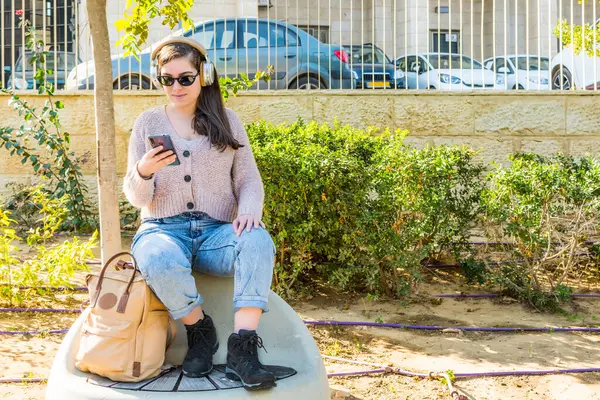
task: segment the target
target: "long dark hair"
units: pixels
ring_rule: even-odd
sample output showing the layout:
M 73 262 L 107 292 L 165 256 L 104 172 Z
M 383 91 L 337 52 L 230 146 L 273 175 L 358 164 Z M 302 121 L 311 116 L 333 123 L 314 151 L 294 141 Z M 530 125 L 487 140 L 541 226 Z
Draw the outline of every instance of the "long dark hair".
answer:
M 194 117 L 192 121 L 192 127 L 197 134 L 207 136 L 211 144 L 217 147 L 220 151 L 224 151 L 228 146 L 236 150 L 243 146 L 235 138 L 232 132 L 223 102 L 217 72 L 215 67 L 214 71 L 213 82 L 210 86 L 202 86 L 198 99 Z M 160 69 L 169 62 L 177 58 L 186 57 L 199 72 L 201 62 L 205 62 L 206 58 L 196 49 L 185 43 L 173 43 L 165 46 L 160 50 L 156 57 L 158 72 L 160 75 Z

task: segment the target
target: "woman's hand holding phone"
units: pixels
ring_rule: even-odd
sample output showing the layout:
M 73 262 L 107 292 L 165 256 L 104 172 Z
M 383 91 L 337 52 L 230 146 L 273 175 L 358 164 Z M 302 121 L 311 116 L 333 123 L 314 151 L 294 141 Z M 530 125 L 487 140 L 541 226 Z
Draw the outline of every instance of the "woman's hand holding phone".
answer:
M 154 148 L 145 153 L 138 163 L 137 168 L 139 175 L 143 178 L 148 178 L 164 167 L 174 162 L 177 158 L 176 154 L 172 151 L 168 150 L 160 154 L 157 154 L 163 150 L 163 145 Z

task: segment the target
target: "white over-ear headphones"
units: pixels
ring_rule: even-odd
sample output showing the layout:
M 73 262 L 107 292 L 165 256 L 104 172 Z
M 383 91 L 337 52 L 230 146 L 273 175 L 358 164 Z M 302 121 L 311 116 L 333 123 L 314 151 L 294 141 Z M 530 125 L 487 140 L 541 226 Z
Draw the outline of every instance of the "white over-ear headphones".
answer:
M 204 56 L 206 61 L 201 62 L 200 67 L 200 71 L 201 71 L 199 76 L 200 82 L 203 87 L 207 86 L 211 86 L 214 82 L 215 70 L 214 64 L 210 60 L 207 54 Z
M 199 78 L 201 86 L 205 87 L 214 84 L 215 70 L 214 64 L 209 59 L 207 50 L 200 43 L 193 39 L 184 37 L 175 37 L 160 43 L 153 51 L 151 57 L 152 61 L 156 61 L 156 57 L 158 53 L 164 46 L 175 43 L 184 43 L 198 50 L 205 59 L 205 61 L 202 61 L 199 66 Z M 157 75 L 160 73 L 158 65 L 157 66 Z

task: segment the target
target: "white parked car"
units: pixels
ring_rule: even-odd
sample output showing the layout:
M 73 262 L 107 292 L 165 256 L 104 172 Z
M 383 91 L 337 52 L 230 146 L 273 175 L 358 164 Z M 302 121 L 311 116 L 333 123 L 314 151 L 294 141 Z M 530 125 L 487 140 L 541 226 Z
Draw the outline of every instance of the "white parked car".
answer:
M 588 90 L 600 89 L 600 57 L 589 57 L 584 50 L 575 56 L 572 46 L 567 46 L 559 51 L 557 55 L 552 58 L 551 65 L 551 86 L 552 90 L 575 90 L 585 89 Z M 600 37 L 599 35 L 596 46 L 600 48 Z M 596 24 L 600 23 L 599 19 Z
M 485 68 L 495 72 L 497 76 L 497 85 L 509 90 L 517 89 L 538 90 L 550 90 L 549 79 L 549 58 L 535 55 L 509 55 L 507 56 L 498 56 L 495 58 L 489 58 L 484 61 Z
M 401 56 L 395 62 L 397 69 L 404 71 L 407 89 L 467 90 L 478 89 L 497 89 L 495 73 L 484 68 L 481 63 L 465 55 L 444 53 L 423 53 Z

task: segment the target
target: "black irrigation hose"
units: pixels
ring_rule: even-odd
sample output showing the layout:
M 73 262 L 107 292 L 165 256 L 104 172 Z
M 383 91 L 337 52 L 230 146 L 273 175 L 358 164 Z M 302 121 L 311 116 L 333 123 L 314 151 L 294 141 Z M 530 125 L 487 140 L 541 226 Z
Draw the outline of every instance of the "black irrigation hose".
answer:
M 324 359 L 341 362 L 374 367 L 378 369 L 337 373 L 330 373 L 327 377 L 335 377 L 356 375 L 380 373 L 391 373 L 409 377 L 428 378 L 435 377 L 436 372 L 422 373 L 418 373 L 404 370 L 391 366 L 352 360 L 342 358 L 327 356 L 323 356 Z M 579 373 L 600 372 L 600 368 L 578 368 L 576 369 L 561 369 L 539 370 L 503 371 L 479 372 L 464 372 L 454 373 L 454 377 L 459 378 L 481 377 L 500 376 L 523 375 L 543 375 L 554 374 Z
M 513 242 L 485 242 L 481 241 L 479 242 L 467 242 L 467 244 L 476 245 L 489 245 L 498 246 L 500 245 L 513 246 L 516 244 Z M 583 244 L 586 245 L 592 245 L 600 243 L 600 241 L 584 241 Z M 556 245 L 564 245 L 569 243 L 567 242 L 551 242 L 551 244 Z
M 539 328 L 537 327 L 489 327 L 451 326 L 413 325 L 386 323 L 351 321 L 340 321 L 326 320 L 308 321 L 304 320 L 303 322 L 308 325 L 313 325 L 352 326 L 363 326 L 387 328 L 418 330 L 426 330 L 447 331 L 449 330 L 479 332 L 545 332 L 549 333 L 558 332 L 585 332 L 600 333 L 600 328 L 588 328 L 580 327 L 576 328 L 560 327 Z
M 71 236 L 85 237 L 89 237 L 93 235 L 92 234 L 86 233 L 66 232 L 60 232 L 53 234 L 54 237 Z M 131 233 L 123 233 L 122 232 L 121 237 L 134 237 L 135 233 L 133 232 Z
M 0 384 L 21 383 L 36 383 L 47 382 L 47 378 L 0 378 Z
M 53 330 L 49 330 L 31 331 L 0 331 L 0 335 L 29 335 L 50 334 L 63 334 L 68 332 L 68 329 L 57 329 Z
M 422 267 L 430 269 L 449 268 L 458 268 L 462 266 L 459 264 L 427 264 Z M 513 263 L 522 264 L 528 260 L 522 259 L 520 260 L 512 260 L 502 261 L 488 262 L 487 265 L 494 266 Z M 101 261 L 86 261 L 86 265 L 102 265 Z M 590 254 L 586 253 L 580 253 L 572 256 L 575 257 L 579 257 L 590 256 Z M 541 258 L 537 258 L 528 261 L 537 261 L 542 260 Z M 26 260 L 19 258 L 16 258 L 23 263 Z
M 88 288 L 84 286 L 80 287 L 68 287 L 64 286 L 60 287 L 42 286 L 36 286 L 38 287 L 30 286 L 19 286 L 19 290 L 38 289 L 48 291 L 86 291 L 89 289 Z M 7 283 L 0 283 L 0 286 L 11 286 Z
M 31 312 L 42 313 L 80 313 L 83 311 L 80 309 L 65 309 L 43 308 L 0 308 L 0 313 L 10 313 L 8 312 L 19 313 Z
M 527 260 L 523 259 L 517 260 L 497 261 L 485 263 L 490 266 L 495 266 L 514 263 L 521 264 L 527 261 L 531 261 L 529 262 L 544 260 L 541 258 L 534 258 L 536 259 Z M 462 266 L 459 264 L 425 264 L 424 268 L 432 269 L 445 268 L 457 268 Z M 590 253 L 581 253 L 577 254 L 574 254 L 573 257 L 579 257 L 590 256 Z
M 369 326 L 395 328 L 435 330 L 458 329 L 468 331 L 479 331 L 504 332 L 508 331 L 521 332 L 541 331 L 552 332 L 556 331 L 565 332 L 600 332 L 600 328 L 490 328 L 468 327 L 445 328 L 440 326 L 412 326 L 408 325 L 346 321 L 302 321 L 307 325 L 340 325 Z M 455 373 L 454 377 L 473 377 L 543 375 L 582 373 L 591 372 L 600 372 L 600 368 L 580 368 L 575 369 L 530 370 L 516 371 L 495 371 L 483 372 Z M 441 374 L 432 372 L 426 374 L 416 373 L 388 366 L 378 365 L 379 369 L 326 374 L 328 378 L 383 373 L 392 373 L 404 376 L 427 378 L 436 378 Z M 0 331 L 0 335 L 51 334 L 60 334 L 68 332 L 68 328 L 59 330 L 33 331 Z M 32 309 L 14 308 L 0 310 L 6 312 L 20 312 L 24 311 L 33 312 L 81 312 L 81 310 L 53 309 Z M 47 378 L 1 378 L 0 383 L 37 383 L 46 382 Z M 453 390 L 448 376 L 442 373 L 448 381 L 452 398 L 465 398 Z M 495 296 L 494 294 L 471 294 L 475 297 L 486 297 Z M 461 294 L 437 295 L 446 297 L 455 296 L 469 296 L 461 292 Z M 367 364 L 352 360 L 336 359 L 339 361 L 362 364 Z
M 442 298 L 486 298 L 501 297 L 501 294 L 489 293 L 476 293 L 472 294 L 464 293 L 457 294 L 440 294 L 434 295 L 431 297 Z M 600 297 L 600 293 L 582 293 L 580 294 L 571 294 L 571 297 L 576 298 L 588 298 Z
M 475 298 L 498 297 L 502 296 L 501 294 L 489 293 L 475 293 L 471 294 L 463 292 L 459 293 L 445 294 L 440 294 L 432 295 L 432 297 L 441 298 Z M 18 288 L 23 290 L 30 289 L 40 289 L 48 291 L 86 291 L 89 289 L 85 286 L 77 287 L 57 287 L 41 286 L 37 287 L 27 286 L 21 286 Z M 578 294 L 571 294 L 571 297 L 576 298 L 591 298 L 600 297 L 600 293 L 580 293 Z M 0 284 L 0 286 L 8 286 L 8 284 Z M 2 312 L 1 308 L 0 312 Z
M 421 325 L 413 325 L 356 321 L 312 320 L 303 320 L 304 325 L 315 325 L 322 326 L 326 325 L 333 326 L 362 326 L 399 329 L 437 331 L 458 331 L 481 332 L 516 332 L 520 333 L 527 332 L 544 332 L 548 333 L 559 332 L 581 332 L 600 333 L 600 328 L 594 328 L 578 327 L 574 328 L 566 327 L 551 327 L 547 328 L 531 327 L 489 327 L 451 326 Z M 57 334 L 66 333 L 69 329 L 56 329 L 54 330 L 28 331 L 0 331 L 0 335 L 25 335 L 48 334 Z M 69 310 L 75 313 L 81 310 Z
M 489 242 L 481 241 L 474 241 L 470 242 L 466 242 L 467 244 L 476 245 L 505 245 L 512 246 L 516 244 L 514 242 L 502 241 L 493 241 Z M 64 232 L 54 233 L 54 237 L 63 236 L 76 236 L 87 237 L 92 235 L 88 233 Z M 125 232 L 127 233 L 122 233 L 121 237 L 131 237 L 135 236 L 135 232 Z M 586 241 L 582 244 L 588 245 L 592 245 L 600 243 L 600 241 Z M 559 245 L 563 245 L 568 243 L 566 242 L 553 242 L 550 244 Z M 456 244 L 462 244 L 461 242 Z

